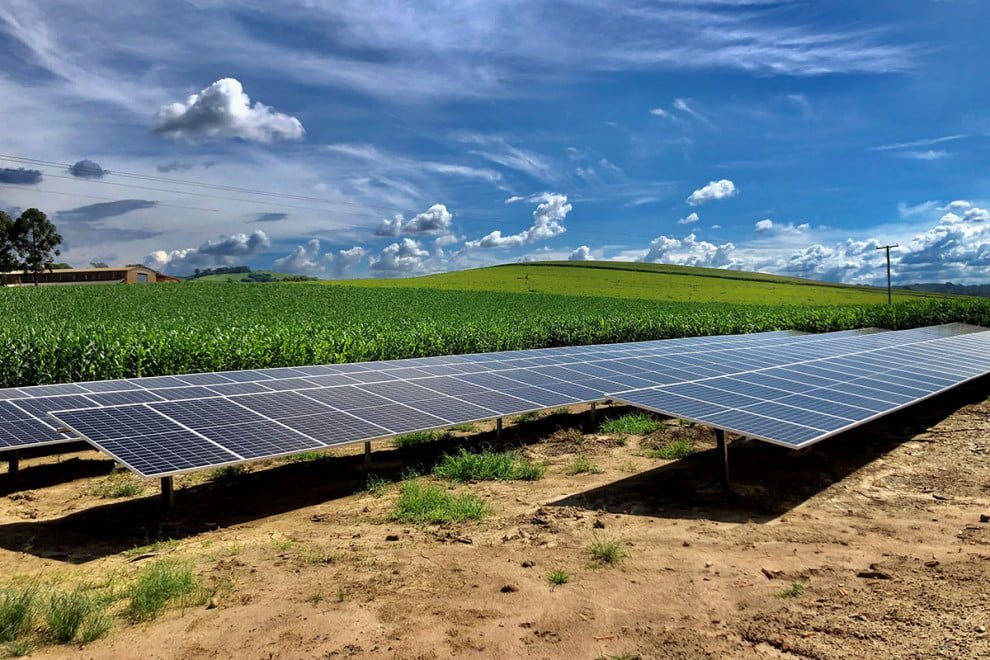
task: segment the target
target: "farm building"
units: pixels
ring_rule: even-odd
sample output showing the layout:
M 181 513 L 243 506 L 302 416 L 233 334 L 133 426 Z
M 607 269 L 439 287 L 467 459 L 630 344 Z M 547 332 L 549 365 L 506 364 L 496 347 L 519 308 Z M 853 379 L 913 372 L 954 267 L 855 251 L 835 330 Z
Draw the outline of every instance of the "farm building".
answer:
M 82 268 L 58 269 L 37 275 L 37 284 L 42 285 L 86 284 L 126 284 L 178 282 L 179 279 L 142 266 L 126 266 L 124 267 Z M 0 272 L 0 284 L 9 286 L 28 285 L 35 285 L 35 275 L 22 271 Z

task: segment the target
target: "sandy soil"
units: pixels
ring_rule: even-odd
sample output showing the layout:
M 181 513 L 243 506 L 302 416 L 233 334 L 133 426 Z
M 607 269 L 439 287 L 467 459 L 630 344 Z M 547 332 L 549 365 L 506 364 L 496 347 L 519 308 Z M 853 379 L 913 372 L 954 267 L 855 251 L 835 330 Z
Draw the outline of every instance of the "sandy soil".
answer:
M 731 445 L 732 477 L 738 497 L 729 500 L 709 484 L 715 477 L 713 443 L 707 430 L 681 430 L 700 450 L 684 460 L 666 461 L 645 457 L 642 450 L 665 436 L 618 439 L 592 434 L 585 411 L 507 427 L 502 441 L 550 464 L 545 478 L 534 482 L 480 483 L 455 487 L 484 496 L 493 512 L 484 522 L 440 527 L 399 524 L 388 520 L 398 485 L 378 496 L 365 492 L 360 448 L 337 452 L 331 460 L 264 464 L 229 482 L 212 482 L 204 475 L 182 478 L 173 515 L 162 521 L 157 514 L 156 483 L 135 498 L 101 499 L 93 491 L 114 465 L 92 451 L 23 461 L 18 491 L 0 485 L 0 576 L 35 575 L 68 583 L 130 574 L 160 555 L 188 559 L 214 594 L 209 605 L 170 611 L 149 624 L 118 624 L 107 638 L 85 646 L 48 646 L 35 651 L 35 657 L 137 658 L 556 657 L 976 658 L 990 656 L 990 524 L 979 520 L 990 511 L 990 407 L 983 382 L 800 453 L 742 440 Z M 373 473 L 395 480 L 410 466 L 426 466 L 461 442 L 497 444 L 490 428 L 458 439 L 398 451 L 387 442 L 375 444 Z M 587 547 L 596 536 L 620 541 L 627 557 L 614 568 L 592 564 Z M 604 470 L 598 474 L 567 475 L 567 467 L 580 451 Z M 552 588 L 546 576 L 557 568 L 570 574 L 570 582 Z M 125 552 L 161 538 L 177 540 L 145 552 Z M 805 588 L 796 596 L 781 595 L 795 583 Z

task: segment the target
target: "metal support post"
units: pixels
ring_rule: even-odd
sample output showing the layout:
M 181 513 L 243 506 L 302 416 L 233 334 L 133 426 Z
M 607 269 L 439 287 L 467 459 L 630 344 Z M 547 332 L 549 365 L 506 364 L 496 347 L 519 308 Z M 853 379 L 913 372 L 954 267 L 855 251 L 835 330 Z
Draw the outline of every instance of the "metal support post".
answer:
M 890 252 L 891 248 L 896 248 L 900 246 L 897 244 L 890 244 L 888 245 L 880 246 L 875 249 L 879 250 L 884 249 L 886 252 L 886 266 L 887 282 L 888 304 L 892 304 L 892 295 L 891 272 Z
M 174 506 L 175 502 L 175 496 L 173 476 L 161 477 L 161 506 L 163 513 L 168 514 Z
M 717 429 L 715 431 L 717 446 L 718 476 L 722 490 L 727 493 L 731 493 L 729 475 L 728 446 L 726 442 L 724 431 Z
M 367 440 L 364 444 L 364 466 L 366 470 L 371 468 L 371 442 Z
M 590 407 L 590 420 L 592 425 L 594 425 L 596 421 L 597 406 L 597 402 L 591 402 Z
M 496 421 L 496 441 L 500 441 L 502 436 L 503 418 L 499 417 Z

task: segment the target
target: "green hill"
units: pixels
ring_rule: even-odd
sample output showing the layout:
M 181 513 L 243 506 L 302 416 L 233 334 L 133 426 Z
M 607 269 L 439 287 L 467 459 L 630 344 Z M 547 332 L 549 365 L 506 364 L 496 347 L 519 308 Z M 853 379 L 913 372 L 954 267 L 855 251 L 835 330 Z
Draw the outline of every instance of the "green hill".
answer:
M 498 266 L 401 279 L 373 279 L 326 282 L 335 285 L 374 287 L 541 293 L 665 301 L 748 303 L 765 304 L 853 304 L 886 302 L 886 289 L 831 283 L 758 273 L 671 265 L 596 261 L 586 262 L 553 261 Z M 894 289 L 894 301 L 904 301 L 940 296 L 930 293 Z
M 297 275 L 287 274 L 269 270 L 252 270 L 242 273 L 226 273 L 202 275 L 185 280 L 189 282 L 206 283 L 225 283 L 232 282 L 255 283 L 281 281 L 295 281 L 312 280 L 317 278 L 303 278 Z

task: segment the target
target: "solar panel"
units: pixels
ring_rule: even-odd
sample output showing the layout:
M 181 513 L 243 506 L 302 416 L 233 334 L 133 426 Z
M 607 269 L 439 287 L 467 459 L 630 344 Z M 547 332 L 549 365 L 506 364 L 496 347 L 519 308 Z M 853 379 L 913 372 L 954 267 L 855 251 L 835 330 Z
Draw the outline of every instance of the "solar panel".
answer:
M 990 373 L 990 332 L 969 333 L 953 336 L 935 331 L 921 334 L 925 339 L 899 345 L 873 347 L 844 356 L 816 358 L 804 363 L 766 369 L 757 373 L 701 379 L 694 382 L 619 393 L 613 397 L 617 400 L 665 414 L 688 419 L 745 436 L 795 448 L 807 446 Z
M 700 337 L 438 357 L 351 364 L 323 365 L 128 379 L 0 390 L 0 399 L 11 401 L 72 394 L 83 394 L 95 405 L 108 406 L 146 400 L 184 401 L 231 397 L 275 390 L 307 392 L 332 408 L 350 409 L 392 403 L 394 398 L 365 399 L 375 388 L 364 394 L 345 393 L 331 386 L 360 381 L 387 382 L 422 387 L 450 396 L 466 396 L 473 392 L 487 395 L 501 414 L 539 409 L 539 401 L 500 398 L 497 391 L 536 386 L 540 401 L 561 400 L 557 394 L 587 402 L 604 397 L 607 393 L 651 383 L 671 383 L 725 371 L 719 362 L 750 366 L 739 354 L 752 346 L 785 351 L 793 344 L 810 351 L 810 343 L 829 344 L 818 351 L 833 354 L 840 349 L 840 342 L 870 334 L 855 330 L 813 336 L 784 331 L 748 335 Z M 43 414 L 33 416 L 37 424 L 7 428 L 7 447 L 22 447 L 66 441 L 72 439 L 56 432 L 53 421 Z M 682 360 L 681 368 L 655 372 L 643 371 L 645 365 L 617 364 L 618 360 L 646 359 L 650 364 L 666 356 L 682 356 L 688 354 L 707 356 L 702 360 Z M 952 325 L 939 329 L 922 329 L 927 333 L 957 333 L 967 331 L 964 326 Z M 361 400 L 334 404 L 341 396 Z M 488 381 L 488 386 L 471 383 L 463 379 Z M 437 374 L 441 371 L 461 374 L 456 378 Z M 14 440 L 22 430 L 32 434 Z M 600 379 L 601 375 L 613 375 L 617 380 Z M 585 378 L 574 376 L 583 368 Z M 506 372 L 516 378 L 503 379 Z

